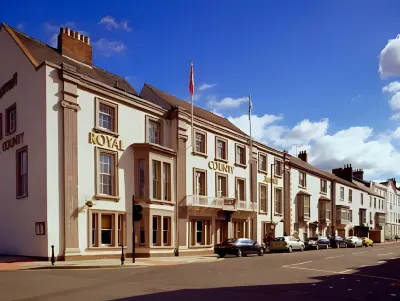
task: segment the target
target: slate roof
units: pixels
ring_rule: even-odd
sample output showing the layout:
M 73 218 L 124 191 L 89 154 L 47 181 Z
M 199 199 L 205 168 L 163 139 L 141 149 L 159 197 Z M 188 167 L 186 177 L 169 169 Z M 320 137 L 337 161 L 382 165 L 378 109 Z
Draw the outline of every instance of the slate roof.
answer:
M 66 63 L 76 68 L 77 72 L 83 75 L 112 87 L 117 88 L 133 95 L 138 95 L 134 88 L 123 78 L 93 65 L 92 68 L 88 67 L 87 66 L 76 62 L 66 57 L 61 55 L 57 48 L 52 47 L 21 32 L 1 22 L 0 29 L 1 31 L 4 27 L 19 46 L 25 48 L 29 55 L 27 55 L 30 60 L 29 54 L 39 65 L 46 61 L 59 65 Z M 35 65 L 35 61 L 31 63 Z

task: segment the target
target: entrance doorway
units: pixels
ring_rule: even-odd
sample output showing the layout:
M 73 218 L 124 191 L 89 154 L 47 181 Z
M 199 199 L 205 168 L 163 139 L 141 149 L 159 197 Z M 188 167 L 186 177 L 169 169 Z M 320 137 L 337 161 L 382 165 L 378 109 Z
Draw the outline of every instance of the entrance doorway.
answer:
M 215 220 L 215 244 L 220 243 L 225 240 L 228 239 L 228 222 L 224 220 Z

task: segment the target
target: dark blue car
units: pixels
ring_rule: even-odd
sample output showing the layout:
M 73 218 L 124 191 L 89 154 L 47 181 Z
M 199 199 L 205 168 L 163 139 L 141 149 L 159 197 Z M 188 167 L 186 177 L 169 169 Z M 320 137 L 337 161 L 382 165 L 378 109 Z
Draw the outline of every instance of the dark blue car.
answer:
M 317 250 L 321 248 L 328 249 L 330 246 L 330 242 L 328 238 L 326 237 L 321 236 L 318 236 L 314 237 L 310 237 L 305 241 L 305 245 L 306 249 L 315 249 Z

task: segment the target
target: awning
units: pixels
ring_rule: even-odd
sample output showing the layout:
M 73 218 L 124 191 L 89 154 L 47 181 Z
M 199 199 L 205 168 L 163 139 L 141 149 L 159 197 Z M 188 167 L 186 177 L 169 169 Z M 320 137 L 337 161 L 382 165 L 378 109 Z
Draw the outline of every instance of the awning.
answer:
M 319 200 L 322 201 L 331 201 L 328 197 L 324 196 L 320 196 Z
M 296 194 L 305 195 L 311 196 L 311 194 L 306 191 L 302 190 L 301 190 Z

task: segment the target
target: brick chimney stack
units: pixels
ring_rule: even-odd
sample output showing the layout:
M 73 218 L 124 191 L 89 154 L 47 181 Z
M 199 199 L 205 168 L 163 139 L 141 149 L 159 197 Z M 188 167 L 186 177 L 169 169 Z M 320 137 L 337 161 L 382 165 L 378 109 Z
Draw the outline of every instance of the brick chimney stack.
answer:
M 351 165 L 352 164 L 348 164 L 344 165 L 344 168 L 342 168 L 333 169 L 332 172 L 332 173 L 341 178 L 350 182 L 352 182 L 353 178 L 353 169 Z
M 308 155 L 306 151 L 300 151 L 298 155 L 298 158 L 302 160 L 303 161 L 308 163 Z
M 356 179 L 357 178 L 361 180 L 363 180 L 363 177 L 364 173 L 363 169 L 356 169 L 353 171 L 353 175 Z
M 90 38 L 72 30 L 68 28 L 61 28 L 58 37 L 58 51 L 63 55 L 72 59 L 91 66 L 92 64 L 92 48 L 90 44 Z

